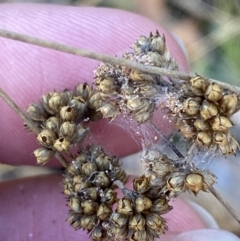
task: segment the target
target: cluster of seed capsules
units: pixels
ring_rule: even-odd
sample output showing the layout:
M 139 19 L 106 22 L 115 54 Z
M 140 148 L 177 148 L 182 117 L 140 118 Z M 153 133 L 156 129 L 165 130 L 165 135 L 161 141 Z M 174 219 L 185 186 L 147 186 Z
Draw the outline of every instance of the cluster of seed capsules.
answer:
M 239 97 L 234 93 L 229 90 L 225 90 L 218 83 L 210 83 L 209 80 L 197 75 L 196 77 L 189 80 L 177 87 L 181 89 L 180 93 L 173 93 L 168 95 L 165 104 L 164 104 L 170 112 L 170 118 L 175 121 L 177 127 L 186 139 L 196 141 L 200 146 L 208 148 L 218 148 L 224 155 L 229 154 L 235 154 L 239 146 L 237 142 L 230 132 L 230 128 L 234 125 L 231 120 L 231 116 L 239 110 L 240 106 Z
M 136 120 L 139 124 L 147 121 L 151 119 L 160 93 L 163 93 L 163 90 L 167 83 L 162 77 L 161 75 L 157 75 L 145 73 L 122 66 L 116 66 L 109 64 L 102 63 L 94 72 L 95 76 L 94 83 L 96 86 L 97 91 L 94 97 L 95 101 L 93 104 L 93 108 L 98 109 L 105 118 L 114 119 L 120 113 L 126 114 Z M 132 49 L 134 51 L 125 53 L 123 57 L 128 60 L 133 60 L 142 64 L 151 65 L 172 70 L 177 70 L 178 68 L 176 61 L 171 55 L 165 43 L 165 37 L 156 32 L 156 34 L 152 34 L 148 37 L 142 36 L 135 42 Z

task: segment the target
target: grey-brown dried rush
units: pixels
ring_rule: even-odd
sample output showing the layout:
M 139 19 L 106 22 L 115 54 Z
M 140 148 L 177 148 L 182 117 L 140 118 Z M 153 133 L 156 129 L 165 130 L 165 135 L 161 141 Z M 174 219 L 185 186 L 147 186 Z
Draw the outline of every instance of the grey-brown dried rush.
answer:
M 172 160 L 150 142 L 142 157 L 142 161 L 148 166 L 145 174 L 133 180 L 133 190 L 128 189 L 125 185 L 127 178 L 126 172 L 122 168 L 117 157 L 111 155 L 99 146 L 87 146 L 82 144 L 85 138 L 91 131 L 84 123 L 98 120 L 102 118 L 108 118 L 111 122 L 121 114 L 136 121 L 140 126 L 147 122 L 151 124 L 154 111 L 158 108 L 162 108 L 168 111 L 167 117 L 191 144 L 195 144 L 199 151 L 209 148 L 213 150 L 219 149 L 223 155 L 236 153 L 239 145 L 230 132 L 232 124 L 231 116 L 239 110 L 239 96 L 231 90 L 224 89 L 216 83 L 211 83 L 205 78 L 198 76 L 186 80 L 170 79 L 160 75 L 145 73 L 123 66 L 102 63 L 94 72 L 94 87 L 87 84 L 79 84 L 74 90 L 56 91 L 43 95 L 39 103 L 30 104 L 27 110 L 27 115 L 35 122 L 39 129 L 37 140 L 41 147 L 33 152 L 39 164 L 44 165 L 56 154 L 60 155 L 67 163 L 63 181 L 64 192 L 68 200 L 69 212 L 67 220 L 74 229 L 82 229 L 87 231 L 93 240 L 117 240 L 148 241 L 160 237 L 167 229 L 167 224 L 162 215 L 172 210 L 169 201 L 183 192 L 188 191 L 196 195 L 201 191 L 209 191 L 216 181 L 216 176 L 209 171 L 198 169 L 191 160 Z M 139 37 L 133 45 L 132 52 L 125 53 L 123 57 L 143 64 L 156 66 L 172 70 L 178 70 L 177 64 L 167 48 L 165 37 L 156 32 L 147 37 L 143 36 Z M 120 198 L 117 189 L 121 190 L 124 196 Z M 78 148 L 77 154 L 72 150 Z

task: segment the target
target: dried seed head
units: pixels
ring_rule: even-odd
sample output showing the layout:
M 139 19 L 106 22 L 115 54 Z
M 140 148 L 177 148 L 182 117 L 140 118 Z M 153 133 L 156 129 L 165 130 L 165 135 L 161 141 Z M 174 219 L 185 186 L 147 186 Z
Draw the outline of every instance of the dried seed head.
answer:
M 95 81 L 95 83 L 98 89 L 102 92 L 106 94 L 112 94 L 115 90 L 116 92 L 116 88 L 117 86 L 115 84 L 115 80 L 113 78 L 109 77 L 105 77 L 101 78 L 97 78 Z
M 133 229 L 135 231 L 140 231 L 145 230 L 145 219 L 142 215 L 138 213 L 139 214 L 136 214 L 131 217 L 130 216 L 129 223 L 129 228 Z
M 198 114 L 198 113 L 200 109 L 201 98 L 196 97 L 194 98 L 190 98 L 186 99 L 183 103 L 184 111 L 189 115 L 194 115 Z
M 199 95 L 203 95 L 205 92 L 209 83 L 208 82 L 207 80 L 200 76 L 196 76 L 198 77 L 195 77 L 191 79 L 190 80 L 191 89 L 194 94 Z
M 81 217 L 80 215 L 73 212 L 70 212 L 70 213 L 67 220 L 74 229 L 78 229 L 81 228 Z
M 112 210 L 107 204 L 103 203 L 101 204 L 100 204 L 99 208 L 98 206 L 97 215 L 98 219 L 103 220 L 103 221 L 108 219 L 111 215 L 112 214 Z
M 227 95 L 224 95 L 220 101 L 220 108 L 223 114 L 227 115 L 231 115 L 235 113 L 237 110 L 238 102 L 238 98 L 236 94 L 231 94 Z
M 115 203 L 117 197 L 117 193 L 115 192 L 111 189 L 106 189 L 103 196 L 101 198 L 101 202 L 103 202 L 110 205 L 114 203 Z
M 93 183 L 97 186 L 100 187 L 108 187 L 110 183 L 110 179 L 108 177 L 105 173 L 106 172 L 101 171 L 97 173 L 96 174 L 92 182 Z
M 232 125 L 232 123 L 227 117 L 223 116 L 218 116 L 214 117 L 214 118 L 212 122 L 212 129 L 215 131 L 227 131 Z
M 59 137 L 62 137 L 69 141 L 70 141 L 75 137 L 76 131 L 76 124 L 69 122 L 64 122 L 60 127 L 59 133 Z
M 34 104 L 29 105 L 29 106 L 26 111 L 28 115 L 32 120 L 39 121 L 44 121 L 46 120 L 48 115 L 47 114 L 44 109 L 42 105 L 33 103 Z
M 107 156 L 102 154 L 103 155 L 99 155 L 95 160 L 95 162 L 98 168 L 98 170 L 102 171 L 107 170 L 109 169 L 111 161 L 111 158 Z
M 172 194 L 178 194 L 184 191 L 185 191 L 184 186 L 184 181 L 186 174 L 179 172 L 175 172 L 168 178 L 167 183 L 167 189 L 172 192 L 174 193 Z
M 60 116 L 63 121 L 73 121 L 75 118 L 77 114 L 74 109 L 73 107 L 69 106 L 64 106 L 60 108 Z
M 43 146 L 46 147 L 51 148 L 56 138 L 56 135 L 51 130 L 45 129 L 39 133 L 37 137 L 38 142 Z
M 201 145 L 210 146 L 213 140 L 212 133 L 209 131 L 202 131 L 198 133 L 197 138 L 197 142 Z
M 135 191 L 139 193 L 143 193 L 147 191 L 150 187 L 149 178 L 144 175 L 141 175 L 143 176 L 134 179 L 133 182 L 133 187 Z
M 228 141 L 228 137 L 225 133 L 221 132 L 215 132 L 213 135 L 213 139 L 215 143 L 223 146 L 227 145 Z
M 86 176 L 91 176 L 91 174 L 97 171 L 97 167 L 95 163 L 87 162 L 88 163 L 83 163 L 82 166 L 82 173 Z
M 61 152 L 65 152 L 69 150 L 70 148 L 70 144 L 71 144 L 66 138 L 62 137 L 58 138 L 54 143 L 53 147 L 56 151 Z
M 40 149 L 36 149 L 33 153 L 37 161 L 37 164 L 43 165 L 45 164 L 54 156 L 55 152 L 51 150 L 44 148 L 38 148 Z
M 50 130 L 54 132 L 56 134 L 57 134 L 59 130 L 60 122 L 58 118 L 56 117 L 52 117 L 48 118 L 45 124 L 45 127 Z
M 117 207 L 117 212 L 120 214 L 127 215 L 131 215 L 133 213 L 133 209 L 131 200 L 130 200 L 126 198 L 122 198 L 118 200 Z
M 207 120 L 217 115 L 218 114 L 218 110 L 216 106 L 212 103 L 205 100 L 204 100 L 202 105 L 201 107 L 200 114 L 204 120 Z
M 215 83 L 210 83 L 212 84 L 208 85 L 207 90 L 206 88 L 205 96 L 208 100 L 216 102 L 217 101 L 221 99 L 223 95 L 222 87 L 219 85 Z
M 140 231 L 135 231 L 130 238 L 130 241 L 137 241 L 148 240 L 146 231 L 144 230 Z
M 150 209 L 152 205 L 152 201 L 150 200 L 151 199 L 145 196 L 138 196 L 135 201 L 135 208 L 137 212 L 142 212 L 149 209 L 149 207 Z
M 85 188 L 84 191 L 83 189 L 81 193 L 83 194 L 85 199 L 90 199 L 94 201 L 97 201 L 98 197 L 98 188 L 94 187 L 88 187 L 90 188 Z
M 48 101 L 48 105 L 50 108 L 52 110 L 56 112 L 58 112 L 60 108 L 63 104 L 63 96 L 60 94 L 62 93 L 54 92 L 52 94 L 51 93 Z
M 81 224 L 82 228 L 90 231 L 95 227 L 97 222 L 97 218 L 96 215 L 86 215 L 82 217 L 81 220 Z
M 81 203 L 81 206 L 83 210 L 84 214 L 89 215 L 94 214 L 97 210 L 99 205 L 98 204 L 98 203 L 92 200 L 85 200 L 85 201 Z
M 82 213 L 83 210 L 82 209 L 80 203 L 80 199 L 77 197 L 71 197 L 69 201 L 69 204 L 68 205 L 73 212 L 78 213 Z
M 172 205 L 171 207 L 168 203 L 168 200 L 164 197 L 160 197 L 162 198 L 159 198 L 155 200 L 154 201 L 152 207 L 151 206 L 150 211 L 158 214 L 163 214 L 169 212 L 171 209 L 172 211 Z
M 166 229 L 165 220 L 158 215 L 154 213 L 148 213 L 146 216 L 146 225 L 158 235 L 163 234 Z
M 92 232 L 91 235 L 92 240 L 96 241 L 100 240 L 104 240 L 106 238 L 107 234 L 105 230 L 99 225 L 95 227 Z
M 194 122 L 194 126 L 195 126 L 197 130 L 203 130 L 201 131 L 209 130 L 211 128 L 209 124 L 209 123 L 206 122 L 202 119 L 196 119 Z
M 112 214 L 110 218 L 110 220 L 113 224 L 115 226 L 121 228 L 119 227 L 124 227 L 127 223 L 129 218 L 128 217 L 128 216 L 115 212 L 113 213 Z
M 81 97 L 83 100 L 87 101 L 89 98 L 92 92 L 92 87 L 90 86 L 86 83 L 82 84 L 79 84 L 76 88 L 75 93 L 76 95 Z
M 190 190 L 196 195 L 200 190 L 204 190 L 204 180 L 202 175 L 198 173 L 191 173 L 187 175 L 185 179 L 185 183 L 186 187 Z
M 119 115 L 120 111 L 119 107 L 118 106 L 115 102 L 112 101 L 108 103 L 105 103 L 97 110 L 101 112 L 101 113 L 104 118 L 108 118 L 112 120 L 116 118 Z

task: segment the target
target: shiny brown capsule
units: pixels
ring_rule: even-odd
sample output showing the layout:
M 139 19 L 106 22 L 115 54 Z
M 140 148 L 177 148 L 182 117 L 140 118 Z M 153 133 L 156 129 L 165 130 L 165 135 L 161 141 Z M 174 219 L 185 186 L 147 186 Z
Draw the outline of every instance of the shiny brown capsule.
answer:
M 84 214 L 89 215 L 93 214 L 97 211 L 99 204 L 96 202 L 92 200 L 86 200 L 82 202 L 81 205 L 81 206 L 83 210 Z
M 86 215 L 82 217 L 81 220 L 81 225 L 83 229 L 86 229 L 90 231 L 96 226 L 97 219 L 96 215 Z
M 223 145 L 221 146 L 227 145 L 228 141 L 228 137 L 226 133 L 220 132 L 215 132 L 213 135 L 214 141 L 216 144 Z
M 211 128 L 209 124 L 209 123 L 206 122 L 202 119 L 198 119 L 194 121 L 194 126 L 195 126 L 197 130 L 203 130 L 201 131 L 209 130 Z
M 192 191 L 195 195 L 198 194 L 199 191 L 204 190 L 204 179 L 202 175 L 198 173 L 191 173 L 187 175 L 185 179 L 185 185 L 188 189 L 188 190 Z
M 205 93 L 205 97 L 209 100 L 215 102 L 221 99 L 223 95 L 223 91 L 221 86 L 216 83 L 211 83 L 207 88 Z
M 130 200 L 126 198 L 122 198 L 118 200 L 117 207 L 117 212 L 120 214 L 127 215 L 131 215 L 133 213 L 133 209 L 131 200 Z
M 58 133 L 60 125 L 60 120 L 56 117 L 52 117 L 48 118 L 45 124 L 46 128 L 52 131 L 56 134 Z
M 209 131 L 202 131 L 198 133 L 197 136 L 197 142 L 201 145 L 210 146 L 213 140 L 212 133 Z
M 143 176 L 134 179 L 133 182 L 133 187 L 135 191 L 139 193 L 143 193 L 147 191 L 150 187 L 149 178 L 144 175 L 141 175 Z
M 224 95 L 220 101 L 220 108 L 223 114 L 226 115 L 230 115 L 234 114 L 237 111 L 238 101 L 239 103 L 238 98 L 236 94 L 232 94 L 228 95 Z
M 76 125 L 75 123 L 67 122 L 69 121 L 65 122 L 60 126 L 59 133 L 59 137 L 62 137 L 69 141 L 70 141 L 75 137 L 76 133 Z
M 125 215 L 124 215 L 116 212 L 112 214 L 110 218 L 110 220 L 114 225 L 115 226 L 120 228 L 125 226 L 127 223 L 129 219 L 129 217 Z
M 142 215 L 138 213 L 139 214 L 136 214 L 130 217 L 129 222 L 129 228 L 130 228 L 136 231 L 141 231 L 145 229 L 145 219 Z
M 107 204 L 103 203 L 101 203 L 98 208 L 96 213 L 98 218 L 98 219 L 103 220 L 103 221 L 108 219 L 111 215 L 113 211 L 112 210 Z
M 104 118 L 108 118 L 112 120 L 113 120 L 119 115 L 120 111 L 119 106 L 114 102 L 104 103 L 99 109 L 96 109 L 101 112 L 101 113 Z
M 215 117 L 214 118 L 212 122 L 212 129 L 215 131 L 226 131 L 231 127 L 232 127 L 233 124 L 232 123 L 228 118 L 224 116 L 219 116 L 219 115 Z
M 54 156 L 55 152 L 52 150 L 45 148 L 38 148 L 40 149 L 36 149 L 33 153 L 37 161 L 37 164 L 43 165 L 45 164 Z
M 106 94 L 112 94 L 115 90 L 116 92 L 116 88 L 117 86 L 115 84 L 115 80 L 113 78 L 109 77 L 104 77 L 106 78 L 99 78 L 95 80 L 95 83 L 100 91 Z
M 166 228 L 164 219 L 162 218 L 158 215 L 154 213 L 150 213 L 146 214 L 146 224 L 149 228 L 153 230 L 159 235 L 163 233 L 164 233 L 164 232 Z
M 154 201 L 152 207 L 151 206 L 150 211 L 158 214 L 163 214 L 169 212 L 171 209 L 172 211 L 172 206 L 169 205 L 167 199 L 164 197 L 160 198 L 159 198 L 155 200 Z
M 70 149 L 70 145 L 71 143 L 66 139 L 62 137 L 59 138 L 55 141 L 53 145 L 53 149 L 59 152 L 65 152 L 69 150 Z
M 207 87 L 209 84 L 207 80 L 200 76 L 196 76 L 198 77 L 195 77 L 191 79 L 190 80 L 191 89 L 193 93 L 199 95 L 203 95 L 205 92 L 207 88 Z
M 136 198 L 135 203 L 135 208 L 137 212 L 142 212 L 149 209 L 150 207 L 151 209 L 152 203 L 151 199 L 143 195 L 140 195 Z
M 52 147 L 53 144 L 56 139 L 56 137 L 55 133 L 50 130 L 46 129 L 45 129 L 39 133 L 37 137 L 38 142 L 42 145 L 46 147 Z
M 77 114 L 74 108 L 70 106 L 64 106 L 60 108 L 60 116 L 63 121 L 73 121 L 75 118 Z
M 183 104 L 184 111 L 189 115 L 194 115 L 198 114 L 200 110 L 201 98 L 196 97 L 194 98 L 189 98 L 184 101 Z
M 200 114 L 204 120 L 207 120 L 217 115 L 218 114 L 218 110 L 216 106 L 212 103 L 205 100 L 204 100 L 201 107 Z

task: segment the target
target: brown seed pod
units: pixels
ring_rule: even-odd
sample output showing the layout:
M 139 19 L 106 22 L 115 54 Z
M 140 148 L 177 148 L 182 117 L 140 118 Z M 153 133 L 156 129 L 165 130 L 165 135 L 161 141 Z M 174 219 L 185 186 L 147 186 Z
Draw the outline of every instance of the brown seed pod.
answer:
M 185 186 L 196 195 L 200 190 L 204 190 L 204 179 L 202 175 L 198 173 L 192 173 L 188 174 L 185 178 Z
M 43 165 L 45 164 L 54 156 L 55 152 L 52 150 L 45 148 L 38 148 L 40 149 L 36 149 L 33 153 L 37 161 L 37 164 Z
M 168 203 L 168 200 L 164 197 L 160 197 L 162 198 L 158 198 L 155 200 L 154 201 L 151 208 L 150 207 L 150 211 L 158 214 L 163 214 L 169 212 L 171 209 L 172 211 L 172 205 L 171 207 Z
M 187 122 L 187 121 L 180 118 L 178 118 L 176 124 L 176 126 L 182 134 L 186 139 L 190 139 L 194 137 L 196 135 L 196 131 L 195 127 Z
M 95 214 L 91 215 L 84 215 L 81 219 L 81 224 L 82 228 L 87 230 L 90 231 L 95 227 L 97 222 L 97 218 Z
M 101 203 L 98 208 L 97 210 L 97 214 L 96 212 L 98 219 L 103 220 L 103 221 L 108 219 L 111 215 L 112 214 L 112 210 L 107 204 L 103 203 Z
M 105 103 L 98 109 L 97 110 L 101 112 L 101 113 L 104 118 L 108 118 L 112 120 L 113 120 L 119 115 L 120 111 L 119 107 L 114 101 L 110 101 L 112 102 Z
M 70 147 L 70 143 L 71 144 L 66 138 L 62 137 L 59 138 L 55 141 L 53 145 L 53 149 L 59 152 L 64 152 L 69 151 Z
M 140 231 L 145 230 L 145 219 L 142 215 L 138 213 L 139 214 L 136 214 L 130 217 L 129 222 L 129 228 L 134 230 L 135 231 Z
M 81 205 L 84 214 L 89 215 L 94 214 L 97 210 L 99 206 L 100 205 L 96 202 L 92 200 L 86 200 L 82 202 Z
M 69 201 L 69 204 L 68 205 L 71 210 L 75 213 L 82 213 L 83 211 L 80 204 L 81 202 L 81 200 L 77 197 L 71 197 Z
M 106 238 L 107 234 L 105 230 L 100 226 L 102 225 L 99 225 L 95 227 L 91 233 L 91 236 L 92 240 L 96 241 L 100 240 L 104 240 Z
M 183 110 L 189 115 L 194 115 L 198 114 L 200 110 L 200 106 L 202 99 L 198 97 L 194 97 L 193 99 L 192 97 L 187 99 L 183 102 Z
M 214 118 L 212 122 L 212 129 L 215 131 L 226 131 L 231 127 L 232 127 L 233 124 L 232 123 L 228 118 L 224 116 L 219 116 L 219 115 L 215 117 Z
M 144 106 L 143 108 L 134 112 L 132 112 L 132 115 L 135 120 L 140 124 L 145 122 L 151 119 L 155 108 L 155 103 L 153 102 L 149 102 L 149 104 Z
M 162 55 L 165 53 L 166 49 L 166 43 L 165 36 L 160 36 L 159 32 L 157 30 L 156 34 L 155 34 L 150 37 L 151 44 L 150 46 L 151 50 L 157 52 Z
M 223 91 L 221 86 L 216 83 L 213 83 L 209 84 L 207 88 L 205 93 L 205 97 L 209 100 L 215 102 L 221 99 L 223 95 Z
M 230 135 L 229 134 L 227 144 L 221 145 L 219 145 L 219 148 L 223 155 L 224 153 L 224 155 L 231 154 L 236 154 L 236 152 L 239 148 L 239 144 L 236 140 L 235 138 Z
M 135 203 L 135 208 L 137 212 L 142 212 L 149 209 L 150 207 L 151 209 L 152 203 L 151 199 L 145 196 L 141 195 L 140 195 L 136 198 Z
M 173 195 L 178 195 L 180 193 L 185 191 L 184 182 L 184 181 L 186 174 L 181 172 L 173 172 L 167 180 L 167 189 L 173 193 Z
M 122 227 L 117 227 L 115 226 L 111 228 L 111 236 L 114 236 L 114 239 L 119 240 L 124 240 L 127 236 L 127 228 L 125 227 L 126 228 Z
M 154 213 L 150 213 L 146 214 L 146 223 L 147 227 L 154 231 L 156 235 L 160 235 L 163 234 L 166 229 L 165 220 L 158 215 Z
M 81 215 L 77 214 L 73 212 L 70 212 L 70 213 L 67 220 L 74 229 L 78 229 L 82 227 L 81 224 Z
M 220 105 L 219 107 L 224 115 L 230 115 L 234 114 L 237 110 L 239 100 L 238 99 L 237 95 L 235 94 L 230 94 L 228 95 L 224 95 L 220 101 Z
M 54 93 L 50 94 L 49 98 L 48 103 L 49 108 L 55 112 L 58 112 L 60 108 L 60 107 L 64 105 L 64 101 L 63 94 L 56 92 L 52 92 Z
M 86 83 L 82 84 L 80 84 L 76 87 L 75 94 L 76 96 L 80 96 L 83 100 L 87 101 L 91 95 L 92 93 L 92 87 L 90 86 Z
M 133 209 L 131 200 L 126 198 L 122 198 L 118 200 L 117 205 L 117 212 L 120 214 L 127 215 L 131 215 L 133 213 Z
M 117 198 L 117 193 L 113 191 L 113 190 L 109 188 L 110 189 L 107 189 L 105 190 L 103 195 L 101 197 L 101 202 L 103 202 L 109 205 L 112 205 L 114 202 L 115 204 L 115 202 Z
M 85 162 L 87 163 L 83 163 L 81 169 L 83 175 L 88 176 L 92 176 L 90 175 L 98 170 L 96 164 L 91 162 Z
M 104 188 L 108 187 L 110 183 L 110 179 L 108 177 L 105 172 L 101 171 L 97 173 L 96 174 L 92 182 L 95 185 L 99 187 L 103 187 Z
M 205 131 L 210 129 L 211 128 L 208 122 L 206 122 L 202 119 L 197 119 L 194 121 L 194 125 L 198 131 L 199 130 Z
M 143 176 L 134 179 L 133 182 L 133 187 L 135 191 L 141 194 L 142 193 L 146 192 L 150 187 L 149 178 L 144 175 L 141 175 Z
M 38 134 L 37 139 L 40 144 L 45 147 L 50 148 L 51 148 L 53 144 L 56 139 L 56 135 L 51 130 L 45 129 L 43 130 Z
M 201 107 L 200 114 L 204 120 L 207 120 L 217 115 L 218 114 L 218 110 L 216 106 L 212 103 L 207 101 L 208 100 L 204 100 Z
M 209 146 L 211 145 L 213 140 L 213 136 L 212 132 L 208 131 L 200 131 L 197 135 L 197 141 L 200 145 Z
M 154 80 L 154 79 L 153 75 L 146 73 L 136 70 L 134 70 L 132 69 L 129 76 L 131 80 L 135 81 L 136 82 L 150 82 Z
M 27 115 L 33 120 L 38 121 L 45 121 L 47 119 L 48 115 L 45 111 L 42 105 L 41 104 L 37 104 L 33 103 L 34 104 L 30 104 L 26 111 Z
M 228 137 L 226 133 L 220 132 L 215 132 L 213 135 L 213 139 L 216 144 L 223 146 L 227 145 L 228 141 Z
M 56 117 L 52 117 L 48 118 L 45 124 L 45 127 L 50 130 L 54 132 L 56 134 L 58 134 L 59 129 L 60 125 L 60 120 Z
M 198 77 L 191 78 L 190 81 L 191 89 L 194 94 L 199 95 L 204 95 L 206 91 L 207 87 L 209 84 L 209 82 L 204 78 L 200 76 L 196 76 Z
M 111 94 L 116 91 L 117 87 L 115 83 L 115 82 L 114 78 L 112 78 L 108 76 L 104 77 L 102 77 L 95 79 L 95 82 L 94 82 L 97 87 L 97 89 L 105 94 Z
M 129 217 L 125 215 L 115 212 L 113 213 L 112 214 L 110 218 L 111 223 L 116 227 L 120 227 L 119 228 L 123 227 L 127 224 Z
M 103 171 L 108 170 L 110 166 L 111 160 L 111 158 L 110 157 L 103 154 L 100 154 L 100 156 L 99 154 L 95 160 L 95 164 L 97 165 L 98 170 Z
M 64 106 L 60 108 L 60 116 L 63 121 L 73 121 L 75 118 L 77 114 L 73 107 L 69 106 Z
M 150 47 L 151 47 L 151 43 L 149 38 L 145 36 L 140 36 L 137 40 L 133 45 L 132 47 L 134 51 L 134 52 L 139 53 L 143 53 L 147 51 L 149 51 Z
M 75 137 L 76 133 L 76 124 L 72 123 L 67 121 L 68 122 L 64 122 L 60 127 L 59 132 L 59 137 L 62 137 L 69 141 L 70 141 Z
M 97 201 L 98 197 L 98 188 L 94 187 L 89 187 L 87 188 L 86 188 L 82 190 L 81 189 L 81 194 L 83 195 L 85 199 L 90 199 L 94 201 Z

